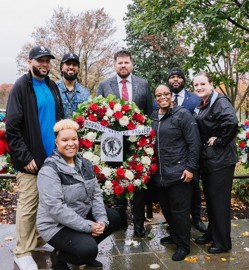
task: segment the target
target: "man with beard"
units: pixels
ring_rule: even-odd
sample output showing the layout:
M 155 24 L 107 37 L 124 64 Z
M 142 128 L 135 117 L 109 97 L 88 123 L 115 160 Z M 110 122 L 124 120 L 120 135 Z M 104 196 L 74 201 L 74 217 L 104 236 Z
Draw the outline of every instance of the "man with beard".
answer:
M 60 67 L 62 79 L 56 83 L 60 91 L 61 96 L 63 104 L 65 118 L 72 118 L 73 112 L 77 111 L 78 105 L 83 102 L 88 98 L 90 94 L 89 90 L 77 82 L 77 77 L 79 70 L 80 63 L 79 58 L 76 54 L 72 53 L 68 53 L 63 56 L 61 62 Z
M 101 96 L 106 97 L 110 94 L 114 94 L 117 98 L 121 98 L 128 101 L 132 101 L 147 115 L 151 115 L 152 111 L 152 96 L 149 88 L 148 81 L 139 77 L 132 75 L 133 67 L 133 60 L 130 52 L 125 50 L 121 50 L 114 54 L 114 66 L 116 73 L 116 75 L 101 82 L 100 83 L 97 90 L 96 96 L 103 95 Z M 141 237 L 145 236 L 144 220 L 145 222 L 145 204 L 146 196 L 151 197 L 145 191 L 144 189 L 143 189 L 134 194 L 133 204 L 132 211 L 133 209 L 133 214 L 134 232 L 136 236 Z M 121 219 L 122 225 L 128 224 L 127 222 L 125 202 L 118 201 L 115 207 L 120 209 L 118 210 L 121 214 Z
M 184 88 L 185 84 L 185 76 L 183 71 L 179 68 L 175 67 L 170 70 L 167 78 L 167 82 L 169 86 L 173 93 L 173 99 L 177 105 L 182 106 L 187 109 L 193 114 L 195 108 L 200 101 L 199 97 L 195 94 L 190 92 Z M 198 230 L 202 232 L 206 232 L 206 227 L 204 223 L 200 220 L 201 202 L 201 194 L 200 190 L 199 181 L 196 179 L 194 183 L 193 195 L 192 198 L 191 207 L 192 225 Z
M 37 46 L 31 49 L 28 62 L 29 66 L 29 72 L 18 79 L 15 83 L 10 93 L 7 106 L 6 116 L 6 133 L 13 165 L 18 172 L 16 177 L 19 188 L 19 197 L 16 212 L 16 238 L 17 242 L 14 251 L 14 260 L 20 270 L 39 270 L 31 254 L 31 250 L 44 250 L 51 251 L 54 249 L 44 242 L 39 235 L 35 227 L 38 202 L 37 174 L 47 156 L 51 155 L 55 147 L 55 137 L 53 129 L 54 124 L 63 117 L 63 108 L 58 88 L 54 82 L 48 76 L 51 66 L 50 60 L 55 58 L 48 49 L 42 46 Z

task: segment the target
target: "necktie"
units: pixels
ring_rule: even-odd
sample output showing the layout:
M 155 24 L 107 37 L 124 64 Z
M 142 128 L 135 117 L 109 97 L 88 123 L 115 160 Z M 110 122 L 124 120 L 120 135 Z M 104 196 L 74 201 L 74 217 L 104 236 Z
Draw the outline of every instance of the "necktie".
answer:
M 127 80 L 121 80 L 122 86 L 122 98 L 123 100 L 128 101 L 129 100 L 129 96 L 127 86 L 126 84 Z
M 175 105 L 178 105 L 178 94 L 175 94 L 174 101 Z

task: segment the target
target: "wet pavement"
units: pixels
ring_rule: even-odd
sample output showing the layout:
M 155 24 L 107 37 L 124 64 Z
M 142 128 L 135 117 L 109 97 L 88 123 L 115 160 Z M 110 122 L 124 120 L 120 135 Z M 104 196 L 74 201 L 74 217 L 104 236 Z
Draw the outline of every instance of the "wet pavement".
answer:
M 249 220 L 232 220 L 232 235 L 233 249 L 229 252 L 216 255 L 207 254 L 208 245 L 201 246 L 194 243 L 194 239 L 202 234 L 192 227 L 191 236 L 191 251 L 188 257 L 183 261 L 179 262 L 175 262 L 170 259 L 175 250 L 175 245 L 160 245 L 160 238 L 168 235 L 165 224 L 158 217 L 151 222 L 146 224 L 146 228 L 148 232 L 146 238 L 137 238 L 133 236 L 133 228 L 131 224 L 127 229 L 119 230 L 109 237 L 99 245 L 99 254 L 97 259 L 103 263 L 103 270 L 139 270 L 156 269 L 163 270 L 167 269 L 171 270 L 218 270 L 229 269 L 244 270 L 249 269 Z M 15 225 L 10 225 L 0 224 L 0 270 L 18 270 L 18 267 L 14 264 L 12 250 L 15 245 Z M 49 253 L 45 252 L 33 252 L 33 256 L 40 270 L 50 269 L 50 264 Z M 84 266 L 71 268 L 75 270 L 82 269 L 87 270 L 91 269 Z

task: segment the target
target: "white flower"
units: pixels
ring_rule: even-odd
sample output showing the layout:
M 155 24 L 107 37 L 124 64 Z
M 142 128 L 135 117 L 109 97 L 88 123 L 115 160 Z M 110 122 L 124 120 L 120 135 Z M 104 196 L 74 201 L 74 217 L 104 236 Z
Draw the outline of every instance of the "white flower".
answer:
M 243 130 L 242 132 L 238 134 L 238 138 L 241 140 L 245 139 L 246 137 L 246 130 Z
M 109 119 L 108 116 L 105 115 L 103 118 L 103 120 L 107 120 L 106 121 Z
M 137 140 L 137 136 L 136 135 L 132 135 L 128 137 L 128 140 L 131 142 L 136 142 Z
M 112 109 L 108 108 L 105 114 L 107 117 L 111 117 L 113 114 L 114 113 Z
M 84 138 L 90 140 L 88 141 L 94 142 L 97 136 L 97 133 L 95 132 L 91 132 L 91 131 L 87 133 L 84 137 Z
M 129 123 L 129 118 L 127 116 L 123 116 L 120 120 L 119 118 L 119 122 L 121 126 L 127 126 Z
M 96 155 L 93 155 L 92 161 L 93 165 L 98 165 L 100 161 L 100 157 Z
M 147 156 L 142 156 L 141 159 L 141 163 L 144 165 L 150 165 L 151 163 L 151 159 Z
M 128 178 L 128 180 L 133 180 L 134 179 L 134 175 L 132 171 L 130 170 L 126 170 L 125 175 L 126 178 Z
M 136 179 L 135 181 L 134 179 L 134 185 L 138 187 L 141 186 L 141 180 L 140 179 Z
M 243 153 L 241 157 L 241 161 L 242 163 L 246 163 L 247 161 L 247 153 Z
M 1 155 L 0 158 L 0 170 L 1 170 L 8 165 L 6 157 L 3 155 Z
M 93 161 L 94 154 L 92 152 L 88 151 L 83 153 L 83 157 L 91 161 Z
M 5 130 L 5 122 L 0 122 L 0 130 Z
M 105 185 L 103 186 L 107 189 L 112 189 L 112 182 L 108 180 L 106 182 L 105 180 Z
M 121 104 L 117 103 L 114 105 L 113 111 L 115 112 L 120 111 L 121 111 L 122 107 Z
M 104 167 L 101 172 L 102 173 L 107 177 L 109 177 L 111 174 L 112 170 L 108 167 Z
M 154 149 L 151 147 L 147 148 L 144 149 L 147 154 L 152 156 L 154 153 Z

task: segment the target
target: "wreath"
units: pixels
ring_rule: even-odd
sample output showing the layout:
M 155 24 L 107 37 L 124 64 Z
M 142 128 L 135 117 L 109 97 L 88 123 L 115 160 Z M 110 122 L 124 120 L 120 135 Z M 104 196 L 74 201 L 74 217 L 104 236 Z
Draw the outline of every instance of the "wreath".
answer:
M 241 122 L 239 124 L 239 132 L 237 136 L 237 140 L 238 152 L 239 159 L 246 169 L 247 168 L 249 167 L 249 120 L 245 120 L 247 121 Z
M 111 201 L 116 197 L 121 198 L 132 199 L 135 192 L 143 188 L 145 189 L 151 175 L 155 173 L 157 168 L 154 156 L 155 132 L 150 128 L 151 124 L 151 120 L 138 108 L 134 102 L 128 102 L 121 99 L 117 99 L 114 95 L 108 95 L 107 99 L 101 96 L 93 98 L 91 97 L 86 101 L 78 106 L 78 110 L 74 115 L 74 120 L 79 124 L 80 128 L 78 132 L 79 138 L 80 153 L 87 159 L 93 163 L 95 173 L 103 193 L 105 201 Z M 101 161 L 100 156 L 100 147 L 99 142 L 103 133 L 101 127 L 105 130 L 113 131 L 130 134 L 134 132 L 135 135 L 130 135 L 126 136 L 129 145 L 129 154 L 119 167 L 113 168 L 106 162 Z M 86 124 L 93 123 L 101 128 L 95 129 L 89 128 Z M 141 132 L 147 128 L 147 134 Z
M 9 173 L 13 173 L 13 170 L 9 153 L 9 149 L 6 138 L 5 121 L 5 113 L 2 113 L 1 111 L 0 116 L 0 174 Z

